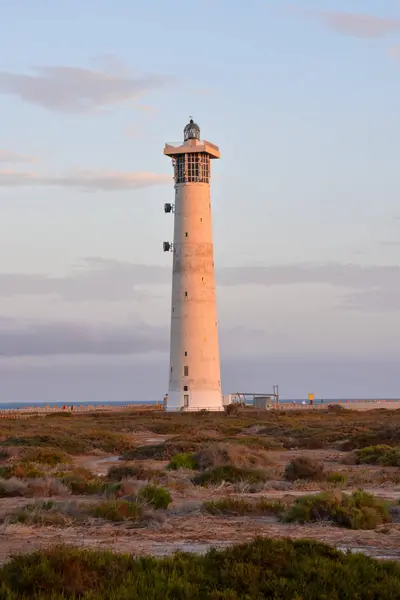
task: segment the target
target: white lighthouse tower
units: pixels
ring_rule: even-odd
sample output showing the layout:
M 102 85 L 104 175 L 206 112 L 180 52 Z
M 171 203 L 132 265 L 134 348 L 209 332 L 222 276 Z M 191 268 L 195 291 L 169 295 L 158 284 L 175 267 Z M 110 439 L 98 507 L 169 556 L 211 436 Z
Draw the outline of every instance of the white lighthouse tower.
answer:
M 219 148 L 209 142 L 200 140 L 200 127 L 191 119 L 184 129 L 184 142 L 177 144 L 165 144 L 164 155 L 172 157 L 174 170 L 175 190 L 175 204 L 165 204 L 165 213 L 174 213 L 174 243 L 164 242 L 164 251 L 173 251 L 173 273 L 170 341 L 170 367 L 167 411 L 223 410 L 221 385 L 216 296 L 210 191 L 210 159 L 218 159 L 220 155 Z

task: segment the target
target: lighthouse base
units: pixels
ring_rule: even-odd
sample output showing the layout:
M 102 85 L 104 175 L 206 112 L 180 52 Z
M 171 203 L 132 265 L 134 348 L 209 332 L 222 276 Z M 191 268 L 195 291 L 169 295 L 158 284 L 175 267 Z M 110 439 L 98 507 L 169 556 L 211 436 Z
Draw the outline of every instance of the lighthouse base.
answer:
M 222 393 L 218 391 L 194 391 L 190 392 L 182 391 L 172 391 L 170 390 L 168 394 L 168 399 L 166 409 L 167 412 L 197 412 L 202 410 L 213 411 L 222 411 L 224 410 Z

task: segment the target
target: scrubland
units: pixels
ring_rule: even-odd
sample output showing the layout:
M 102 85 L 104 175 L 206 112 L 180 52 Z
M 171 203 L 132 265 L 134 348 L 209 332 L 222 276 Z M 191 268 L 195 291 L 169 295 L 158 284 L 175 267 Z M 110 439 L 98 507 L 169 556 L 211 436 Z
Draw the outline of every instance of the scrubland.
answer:
M 287 598 L 306 599 L 400 598 L 400 566 L 373 558 L 400 560 L 400 411 L 375 410 L 363 412 L 336 408 L 316 412 L 233 410 L 228 414 L 166 414 L 158 412 L 61 413 L 18 419 L 3 419 L 0 423 L 0 600 L 19 598 L 160 598 Z M 344 550 L 364 553 L 348 555 Z M 185 552 L 198 553 L 190 558 Z M 171 556 L 177 550 L 185 553 Z

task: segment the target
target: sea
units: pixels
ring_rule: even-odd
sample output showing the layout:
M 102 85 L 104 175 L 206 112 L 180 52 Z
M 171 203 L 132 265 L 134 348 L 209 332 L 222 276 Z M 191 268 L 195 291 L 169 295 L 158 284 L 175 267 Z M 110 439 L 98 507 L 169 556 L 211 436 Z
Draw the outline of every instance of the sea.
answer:
M 0 410 L 13 410 L 27 408 L 38 408 L 42 407 L 63 408 L 63 406 L 71 406 L 72 403 L 74 407 L 85 406 L 116 406 L 120 407 L 124 406 L 141 405 L 155 405 L 160 404 L 159 400 L 150 400 L 146 401 L 111 401 L 107 402 L 93 401 L 86 401 L 73 403 L 57 402 L 0 402 Z M 378 402 L 398 402 L 400 399 L 392 398 L 388 399 L 382 398 L 377 399 L 371 398 L 367 399 L 355 398 L 342 398 L 320 399 L 315 398 L 313 402 L 314 405 L 324 404 L 325 405 L 343 403 Z M 300 404 L 304 403 L 309 404 L 309 399 L 298 398 L 296 399 L 279 399 L 279 404 Z M 245 402 L 251 406 L 252 400 Z

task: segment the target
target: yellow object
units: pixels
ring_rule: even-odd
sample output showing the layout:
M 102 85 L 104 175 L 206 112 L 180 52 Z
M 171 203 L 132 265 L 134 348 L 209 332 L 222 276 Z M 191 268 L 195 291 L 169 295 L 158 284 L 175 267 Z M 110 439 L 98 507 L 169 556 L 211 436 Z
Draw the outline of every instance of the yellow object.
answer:
M 308 396 L 308 398 L 310 401 L 314 400 L 314 394 L 312 393 L 311 392 Z

